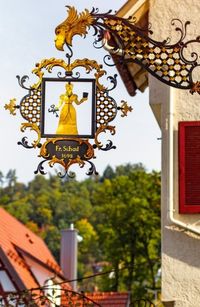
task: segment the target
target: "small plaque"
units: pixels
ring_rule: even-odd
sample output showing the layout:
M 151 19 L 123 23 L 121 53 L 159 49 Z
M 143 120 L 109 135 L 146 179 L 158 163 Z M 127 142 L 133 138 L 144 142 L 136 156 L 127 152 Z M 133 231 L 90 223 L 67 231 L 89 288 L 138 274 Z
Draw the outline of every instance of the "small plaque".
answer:
M 71 160 L 75 161 L 79 160 L 86 161 L 90 159 L 94 156 L 94 151 L 92 146 L 87 140 L 77 139 L 51 139 L 44 143 L 41 149 L 41 151 L 40 155 L 46 159 L 51 160 L 55 159 L 62 160 L 66 166 Z

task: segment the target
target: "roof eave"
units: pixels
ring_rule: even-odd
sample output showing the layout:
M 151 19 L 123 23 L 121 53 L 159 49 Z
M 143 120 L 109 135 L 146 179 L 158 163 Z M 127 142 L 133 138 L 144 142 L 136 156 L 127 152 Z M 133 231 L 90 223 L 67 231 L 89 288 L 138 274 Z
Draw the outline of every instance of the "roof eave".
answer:
M 148 73 L 141 67 L 133 62 L 129 62 L 128 64 L 119 64 L 117 60 L 117 55 L 112 55 L 114 61 L 121 77 L 129 94 L 135 97 L 137 89 L 144 93 L 144 91 L 148 85 Z M 145 28 L 148 29 L 148 16 L 149 4 L 149 0 L 130 0 L 125 3 L 117 13 L 117 16 L 125 18 L 132 16 L 136 17 L 136 25 L 141 28 Z

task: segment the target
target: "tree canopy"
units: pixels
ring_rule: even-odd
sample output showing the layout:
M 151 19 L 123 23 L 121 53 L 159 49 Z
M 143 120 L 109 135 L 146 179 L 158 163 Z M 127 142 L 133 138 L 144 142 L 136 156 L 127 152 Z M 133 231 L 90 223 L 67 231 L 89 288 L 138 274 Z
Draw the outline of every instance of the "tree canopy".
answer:
M 148 173 L 142 164 L 128 164 L 119 166 L 114 169 L 108 165 L 101 177 L 95 178 L 90 178 L 80 182 L 73 180 L 66 180 L 62 181 L 56 176 L 45 177 L 37 175 L 29 184 L 18 183 L 15 170 L 10 170 L 5 176 L 0 172 L 1 181 L 0 190 L 0 205 L 3 207 L 34 232 L 43 238 L 58 261 L 59 261 L 61 229 L 68 228 L 70 223 L 74 223 L 83 239 L 79 244 L 79 257 L 78 272 L 79 278 L 101 272 L 108 271 L 114 268 L 114 272 L 90 279 L 86 279 L 79 285 L 81 289 L 89 291 L 96 287 L 100 290 L 107 291 L 127 290 L 132 292 L 135 297 L 148 295 L 148 289 L 153 291 L 159 288 L 159 282 L 156 276 L 160 265 L 160 173 L 153 171 Z

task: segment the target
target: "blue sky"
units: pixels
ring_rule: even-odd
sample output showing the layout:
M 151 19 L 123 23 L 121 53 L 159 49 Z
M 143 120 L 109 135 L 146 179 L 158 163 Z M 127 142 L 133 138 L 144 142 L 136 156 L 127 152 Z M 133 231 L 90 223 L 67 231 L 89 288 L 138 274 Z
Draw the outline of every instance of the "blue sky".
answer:
M 66 18 L 66 10 L 65 5 L 73 5 L 80 11 L 86 8 L 98 7 L 101 12 L 105 12 L 109 9 L 117 10 L 124 4 L 123 0 L 110 1 L 87 1 L 83 0 L 79 1 L 72 0 L 68 1 L 64 0 L 27 0 L 1 0 L 0 23 L 0 38 L 1 42 L 0 71 L 1 75 L 0 98 L 1 150 L 0 169 L 5 175 L 9 169 L 16 169 L 18 178 L 21 182 L 27 182 L 33 179 L 34 175 L 34 171 L 41 160 L 37 156 L 40 152 L 34 149 L 30 150 L 21 147 L 16 143 L 27 134 L 20 131 L 20 124 L 25 120 L 19 115 L 14 117 L 4 110 L 4 105 L 12 98 L 16 98 L 18 103 L 27 92 L 20 87 L 17 82 L 16 75 L 30 75 L 30 84 L 34 83 L 36 79 L 31 75 L 31 71 L 35 64 L 45 58 L 55 57 L 64 59 L 64 53 L 57 50 L 54 46 L 54 31 L 56 26 Z M 115 166 L 126 163 L 135 163 L 142 162 L 148 170 L 156 169 L 160 171 L 160 166 L 161 154 L 160 153 L 161 143 L 160 139 L 161 133 L 148 103 L 148 89 L 143 94 L 139 93 L 134 97 L 129 96 L 118 75 L 118 87 L 112 94 L 116 101 L 126 100 L 134 109 L 127 118 L 122 118 L 118 115 L 116 120 L 112 124 L 116 126 L 117 133 L 112 139 L 118 149 L 105 152 L 97 152 L 97 159 L 94 161 L 100 174 L 108 164 Z M 97 60 L 99 63 L 103 63 L 103 56 L 107 53 L 103 50 L 97 50 L 92 47 L 92 33 L 85 39 L 78 37 L 74 38 L 74 58 L 88 58 Z M 81 169 L 75 167 L 78 179 L 86 178 L 85 173 L 87 169 Z M 114 67 L 109 71 L 109 75 L 113 75 L 117 72 Z

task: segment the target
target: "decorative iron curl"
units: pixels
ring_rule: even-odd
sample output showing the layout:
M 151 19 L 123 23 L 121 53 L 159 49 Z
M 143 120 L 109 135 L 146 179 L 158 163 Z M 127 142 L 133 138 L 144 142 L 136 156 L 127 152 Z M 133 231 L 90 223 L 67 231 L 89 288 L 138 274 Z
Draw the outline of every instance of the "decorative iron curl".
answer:
M 116 63 L 114 63 L 111 55 L 105 55 L 103 59 L 104 64 L 105 64 L 110 67 L 116 66 Z
M 41 173 L 39 174 L 45 175 L 48 173 L 44 171 L 44 169 L 43 164 L 48 160 L 44 159 L 46 160 L 41 161 L 38 165 L 37 169 L 34 171 L 34 175 L 35 174 Z
M 25 75 L 21 77 L 18 75 L 16 77 L 18 81 L 18 83 L 22 88 L 30 91 L 31 89 L 31 87 L 28 87 L 24 85 L 27 81 L 28 79 L 29 81 L 29 76 Z
M 74 179 L 76 175 L 76 173 L 70 170 L 71 165 L 75 164 L 75 162 L 71 164 L 67 168 L 67 170 L 61 163 L 60 166 L 62 167 L 63 171 L 59 171 L 57 172 L 57 176 L 62 179 L 67 177 L 70 179 Z M 96 169 L 95 165 L 91 161 L 83 160 L 83 163 L 79 165 L 81 169 L 82 168 L 84 167 L 87 162 L 90 166 L 87 172 L 86 171 L 86 175 L 90 176 L 91 175 L 97 175 L 99 174 Z M 37 169 L 34 172 L 34 174 L 38 174 L 39 172 L 41 175 L 45 175 L 48 173 L 44 171 L 44 163 L 49 163 L 50 168 L 51 166 L 52 168 L 54 164 L 52 163 L 51 162 L 49 158 L 42 160 L 38 165 Z M 110 140 L 109 142 L 106 146 L 108 149 L 104 149 L 104 148 L 101 150 L 109 150 L 109 148 L 109 147 L 115 148 L 115 146 L 112 146 L 112 142 Z M 33 148 L 31 147 L 25 147 L 28 148 Z
M 70 65 L 71 58 L 73 57 L 73 50 L 72 49 L 68 44 L 67 47 L 69 51 L 70 52 L 66 53 L 66 57 L 68 61 L 68 65 Z
M 66 171 L 62 173 L 61 171 L 57 172 L 58 177 L 61 179 L 63 179 L 67 177 L 70 179 L 74 179 L 76 177 L 76 173 L 71 171 L 65 170 Z
M 78 71 L 76 72 L 73 74 L 72 73 L 72 78 L 75 79 L 79 79 L 81 75 Z
M 94 8 L 93 6 L 91 13 L 92 15 L 96 15 L 99 14 L 99 8 Z M 107 15 L 112 13 L 112 9 L 110 9 L 105 13 L 103 14 L 106 15 Z
M 20 141 L 16 144 L 21 145 L 27 149 L 31 149 L 35 147 L 33 145 L 29 145 L 27 140 L 29 139 L 25 136 L 25 137 L 22 138 L 21 143 Z
M 190 57 L 192 58 L 191 60 L 187 59 L 186 58 L 184 55 L 184 50 L 187 49 L 190 44 L 195 43 L 200 43 L 200 36 L 198 36 L 195 40 L 191 40 L 185 43 L 183 43 L 181 44 L 180 55 L 181 60 L 187 64 L 192 65 L 191 71 L 196 67 L 198 66 L 198 63 L 197 63 L 199 56 L 196 51 L 195 53 L 194 51 L 190 53 Z
M 114 126 L 101 125 L 98 129 L 95 136 L 95 144 L 93 146 L 94 148 L 98 148 L 99 150 L 106 151 L 113 149 L 116 149 L 116 146 L 114 146 L 112 141 L 111 140 L 107 140 L 107 144 L 104 146 L 98 139 L 99 135 L 103 132 L 109 131 L 111 135 L 114 135 L 115 133 L 115 128 Z
M 112 144 L 114 143 L 110 140 L 108 140 L 106 145 L 104 146 L 106 147 L 101 147 L 100 150 L 105 151 L 111 150 L 112 149 L 116 149 L 116 146 Z
M 94 174 L 94 175 L 98 176 L 99 174 L 96 169 L 95 165 L 90 161 L 86 161 L 90 164 L 90 168 L 89 168 L 87 173 L 85 174 L 89 176 Z
M 113 75 L 115 76 L 109 76 L 108 75 L 107 80 L 109 80 L 113 86 L 110 88 L 106 90 L 109 92 L 115 89 L 117 85 L 117 74 Z
M 87 172 L 86 171 L 86 175 L 88 175 L 89 176 L 95 174 L 93 175 L 98 175 L 98 171 L 97 173 L 95 165 L 91 162 L 91 161 L 86 160 L 82 161 L 83 163 L 79 165 L 81 167 L 79 168 L 84 168 L 86 163 L 88 163 L 90 166 Z M 70 164 L 69 168 L 65 169 L 66 170 L 62 173 L 61 171 L 57 173 L 58 177 L 60 177 L 62 179 L 68 177 L 70 179 L 74 179 L 76 177 L 76 173 L 75 172 L 70 170 Z
M 180 32 L 180 38 L 178 42 L 175 44 L 180 43 L 185 39 L 185 38 L 187 34 L 187 28 L 189 24 L 190 26 L 190 21 L 186 21 L 184 25 L 183 23 L 180 19 L 176 18 L 175 18 L 171 20 L 171 24 L 172 26 L 176 26 L 175 31 Z M 180 25 L 180 27 L 175 25 L 177 21 Z

